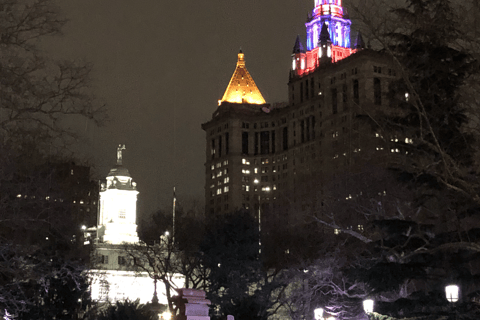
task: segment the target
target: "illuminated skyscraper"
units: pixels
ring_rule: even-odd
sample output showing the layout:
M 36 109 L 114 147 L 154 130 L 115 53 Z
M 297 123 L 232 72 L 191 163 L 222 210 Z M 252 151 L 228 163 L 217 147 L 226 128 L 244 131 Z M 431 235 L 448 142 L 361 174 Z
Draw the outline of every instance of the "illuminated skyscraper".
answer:
M 304 217 L 315 214 L 323 203 L 324 191 L 334 186 L 340 189 L 345 182 L 340 180 L 340 176 L 360 170 L 365 163 L 373 159 L 378 162 L 386 161 L 387 153 L 383 140 L 369 129 L 364 122 L 359 121 L 359 116 L 379 110 L 387 103 L 385 96 L 390 81 L 396 79 L 396 73 L 390 60 L 383 55 L 365 48 L 362 38 L 358 33 L 354 46 L 350 47 L 350 21 L 346 15 L 340 0 L 317 0 L 311 18 L 306 22 L 307 34 L 306 51 L 300 37 L 296 39 L 293 49 L 288 88 L 288 103 L 265 104 L 264 100 L 226 99 L 236 86 L 243 95 L 242 83 L 234 80 L 236 72 L 211 120 L 201 125 L 206 133 L 206 174 L 205 195 L 207 215 L 219 215 L 243 208 L 268 221 L 268 225 L 274 228 L 280 224 L 301 224 Z M 257 89 L 252 80 L 248 79 L 253 94 Z M 244 65 L 243 53 L 236 66 Z M 347 197 L 349 187 L 343 186 Z

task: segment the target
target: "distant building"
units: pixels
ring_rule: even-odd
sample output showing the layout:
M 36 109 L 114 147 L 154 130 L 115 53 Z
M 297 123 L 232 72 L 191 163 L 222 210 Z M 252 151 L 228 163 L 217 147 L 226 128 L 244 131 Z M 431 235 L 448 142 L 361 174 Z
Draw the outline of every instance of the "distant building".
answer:
M 365 48 L 361 35 L 357 36 L 354 46 L 350 47 L 350 22 L 339 1 L 316 0 L 312 16 L 307 20 L 307 51 L 298 36 L 294 44 L 288 88 L 288 104 L 266 104 L 253 80 L 246 70 L 243 52 L 239 52 L 237 66 L 225 93 L 211 119 L 201 126 L 206 133 L 205 190 L 206 215 L 216 216 L 244 208 L 272 222 L 268 224 L 274 227 L 275 223 L 299 223 L 321 205 L 324 191 L 336 183 L 346 183 L 338 180 L 340 175 L 361 170 L 364 163 L 372 160 L 380 164 L 388 159 L 390 151 L 385 149 L 382 137 L 375 133 L 362 121 L 358 120 L 359 116 L 376 112 L 386 105 L 385 95 L 390 81 L 396 79 L 396 72 L 390 60 L 385 56 Z M 348 197 L 348 187 L 344 193 Z
M 132 265 L 131 256 L 127 251 L 135 246 L 142 246 L 137 235 L 136 212 L 136 205 L 138 192 L 136 186 L 128 170 L 122 163 L 122 151 L 125 147 L 120 145 L 117 151 L 117 165 L 110 170 L 105 183 L 101 183 L 100 196 L 100 209 L 96 228 L 91 228 L 86 232 L 96 232 L 96 238 L 93 254 L 93 268 L 89 271 L 93 277 L 91 292 L 93 299 L 100 302 L 107 301 L 111 302 L 128 299 L 132 301 L 139 299 L 141 303 L 151 302 L 154 292 L 154 281 L 149 273 L 135 271 Z M 158 295 L 159 303 L 167 304 L 164 286 L 159 285 Z M 184 280 L 182 275 L 172 275 L 173 280 L 180 288 Z

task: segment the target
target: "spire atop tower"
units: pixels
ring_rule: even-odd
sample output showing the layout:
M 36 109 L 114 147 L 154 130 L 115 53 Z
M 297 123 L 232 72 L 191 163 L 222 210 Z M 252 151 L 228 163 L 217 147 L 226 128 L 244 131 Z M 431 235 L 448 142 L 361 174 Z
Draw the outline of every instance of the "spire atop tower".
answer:
M 262 104 L 266 103 L 260 91 L 256 85 L 253 79 L 247 70 L 245 64 L 245 59 L 244 54 L 241 49 L 238 55 L 236 68 L 233 74 L 226 90 L 221 100 L 219 100 L 219 104 L 224 101 L 234 103 Z
M 244 67 L 245 65 L 244 53 L 243 52 L 241 48 L 240 49 L 238 54 L 237 63 L 237 67 L 240 66 Z
M 364 49 L 365 47 L 365 43 L 362 36 L 360 31 L 359 30 L 355 41 L 354 48 L 355 49 Z
M 293 54 L 300 53 L 305 53 L 305 51 L 300 39 L 300 37 L 298 34 L 293 48 Z
M 319 38 L 319 44 L 327 43 L 331 43 L 331 40 L 329 32 L 328 25 L 324 22 L 322 26 L 321 31 Z

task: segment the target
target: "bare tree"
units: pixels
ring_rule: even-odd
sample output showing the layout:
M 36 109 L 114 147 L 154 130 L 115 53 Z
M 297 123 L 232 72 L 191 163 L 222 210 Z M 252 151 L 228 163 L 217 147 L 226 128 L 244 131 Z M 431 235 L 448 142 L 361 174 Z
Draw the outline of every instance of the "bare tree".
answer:
M 0 0 L 0 209 L 1 213 L 0 228 L 0 309 L 19 318 L 30 318 L 29 312 L 40 308 L 43 314 L 37 314 L 38 319 L 72 317 L 76 314 L 78 299 L 73 292 L 83 292 L 85 280 L 82 274 L 86 263 L 85 256 L 75 254 L 73 234 L 79 233 L 70 229 L 69 220 L 70 204 L 65 201 L 65 191 L 61 189 L 47 169 L 49 152 L 75 138 L 75 132 L 69 129 L 69 122 L 83 120 L 100 125 L 105 119 L 104 105 L 97 105 L 89 89 L 89 74 L 91 66 L 82 62 L 53 60 L 40 50 L 39 44 L 44 37 L 59 35 L 66 21 L 61 16 L 53 0 Z M 54 306 L 56 299 L 75 299 L 70 306 L 61 308 L 63 301 Z M 70 295 L 65 295 L 62 291 L 72 284 Z
M 67 20 L 61 18 L 58 10 L 53 1 L 49 0 L 1 0 L 0 5 L 0 71 L 2 75 L 0 85 L 0 132 L 3 142 L 18 139 L 33 138 L 40 135 L 55 139 L 64 139 L 75 134 L 71 131 L 67 130 L 66 121 L 73 119 L 77 120 L 82 118 L 97 124 L 101 123 L 105 118 L 104 106 L 96 104 L 89 90 L 90 81 L 89 76 L 91 66 L 85 63 L 70 61 L 54 61 L 50 59 L 40 50 L 38 45 L 42 37 L 58 35 Z

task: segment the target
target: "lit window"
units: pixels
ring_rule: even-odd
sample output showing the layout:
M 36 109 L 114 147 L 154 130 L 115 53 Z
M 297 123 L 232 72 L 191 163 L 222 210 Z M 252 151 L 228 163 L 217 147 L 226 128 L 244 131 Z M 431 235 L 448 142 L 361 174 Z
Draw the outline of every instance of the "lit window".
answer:
M 259 173 L 258 172 L 258 168 L 255 168 L 254 171 L 255 174 Z
M 273 185 L 273 190 L 276 190 L 277 188 L 276 184 Z
M 295 60 L 294 58 L 292 61 L 292 70 L 295 70 L 296 65 Z
M 217 191 L 217 195 L 221 194 L 222 193 L 222 189 L 220 188 L 218 188 Z
M 364 229 L 363 225 L 360 225 L 359 223 L 358 228 L 359 231 L 364 231 Z
M 221 162 L 220 162 L 216 164 L 217 169 L 218 168 L 221 167 Z
M 229 181 L 229 177 L 228 176 L 224 178 L 224 183 L 228 183 Z
M 336 235 L 340 234 L 340 229 L 334 229 L 334 234 Z
M 212 163 L 211 168 L 212 171 L 213 169 L 214 171 L 215 167 Z
M 226 165 L 228 165 L 228 160 L 224 160 L 223 163 L 224 167 Z
M 254 183 L 257 184 L 259 183 L 259 180 L 258 179 L 254 179 Z
M 250 189 L 248 185 L 246 185 L 246 189 L 245 189 L 248 193 Z
M 331 49 L 330 45 L 327 49 L 327 56 L 330 57 L 331 57 Z
M 301 62 L 301 69 L 305 69 L 305 59 L 302 59 Z
M 224 193 L 227 193 L 229 190 L 229 186 L 224 186 Z

